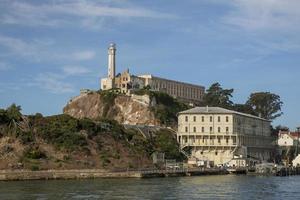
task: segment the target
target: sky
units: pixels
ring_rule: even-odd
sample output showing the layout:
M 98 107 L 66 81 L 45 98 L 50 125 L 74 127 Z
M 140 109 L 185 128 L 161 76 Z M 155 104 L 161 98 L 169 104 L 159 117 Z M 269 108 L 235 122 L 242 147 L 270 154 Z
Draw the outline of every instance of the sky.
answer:
M 284 103 L 282 110 L 284 115 L 274 121 L 273 125 L 285 125 L 293 129 L 300 125 L 300 108 L 299 104 L 300 94 L 300 0 L 151 0 L 42 0 L 0 0 L 0 108 L 5 108 L 14 103 L 21 105 L 23 114 L 33 114 L 39 112 L 45 115 L 59 114 L 70 98 L 79 95 L 80 89 L 85 88 L 96 90 L 100 88 L 100 78 L 107 76 L 107 48 L 110 42 L 117 43 L 117 73 L 129 68 L 132 74 L 152 74 L 162 77 L 202 85 L 208 88 L 213 82 L 219 82 L 223 88 L 234 88 L 233 101 L 237 103 L 245 103 L 252 92 L 270 92 L 278 94 Z

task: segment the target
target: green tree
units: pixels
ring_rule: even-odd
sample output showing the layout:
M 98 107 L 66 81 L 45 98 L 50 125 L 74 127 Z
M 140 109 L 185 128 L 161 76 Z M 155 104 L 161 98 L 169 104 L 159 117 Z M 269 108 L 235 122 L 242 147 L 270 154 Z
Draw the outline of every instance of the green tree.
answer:
M 234 104 L 233 109 L 236 111 L 249 114 L 253 115 L 257 115 L 251 106 L 247 104 Z
M 22 106 L 18 106 L 14 103 L 6 109 L 6 115 L 8 120 L 10 132 L 14 135 L 16 135 L 18 128 L 17 122 L 21 121 L 22 120 L 21 107 Z
M 21 106 L 17 106 L 17 105 L 13 103 L 12 105 L 7 108 L 6 112 L 7 118 L 8 116 L 9 121 L 13 121 L 17 122 L 21 120 L 22 118 L 21 110 Z
M 230 109 L 233 105 L 233 103 L 231 100 L 234 89 L 223 89 L 219 83 L 214 83 L 208 88 L 205 95 L 204 96 L 203 101 L 203 105 L 206 106 L 216 106 Z
M 259 92 L 255 93 L 252 93 L 249 98 L 246 104 L 252 107 L 256 114 L 261 117 L 270 120 L 272 120 L 282 115 L 281 108 L 283 104 L 284 103 L 280 100 L 280 96 L 269 92 Z

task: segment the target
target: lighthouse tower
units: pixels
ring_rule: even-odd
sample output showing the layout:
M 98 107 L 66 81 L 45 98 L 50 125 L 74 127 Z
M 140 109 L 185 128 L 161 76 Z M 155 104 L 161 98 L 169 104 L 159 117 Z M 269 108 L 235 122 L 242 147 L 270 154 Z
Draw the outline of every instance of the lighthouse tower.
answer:
M 116 44 L 112 43 L 109 45 L 108 52 L 108 72 L 107 85 L 107 89 L 110 89 L 115 87 L 115 83 L 116 67 Z

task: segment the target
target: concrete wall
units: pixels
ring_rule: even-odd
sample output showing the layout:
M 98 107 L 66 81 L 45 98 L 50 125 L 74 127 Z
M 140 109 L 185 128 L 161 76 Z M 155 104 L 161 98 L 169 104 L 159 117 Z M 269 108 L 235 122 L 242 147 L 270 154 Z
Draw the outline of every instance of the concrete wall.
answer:
M 106 178 L 113 177 L 115 178 L 124 177 L 128 178 L 133 177 L 138 178 L 143 176 L 140 173 L 136 172 L 110 172 L 103 170 L 91 170 L 87 169 L 89 170 L 59 170 L 37 171 L 26 171 L 20 170 L 16 171 L 4 170 L 0 171 L 0 181 L 19 180 L 26 180 L 57 179 L 73 179 L 94 178 L 103 178 L 108 177 Z

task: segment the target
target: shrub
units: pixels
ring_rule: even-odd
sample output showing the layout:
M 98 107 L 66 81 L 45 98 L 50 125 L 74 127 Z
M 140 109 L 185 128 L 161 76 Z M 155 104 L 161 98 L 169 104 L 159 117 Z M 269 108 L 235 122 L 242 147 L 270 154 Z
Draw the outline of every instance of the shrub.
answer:
M 75 150 L 77 146 L 78 147 L 83 147 L 87 145 L 87 143 L 86 138 L 78 133 L 73 133 L 67 132 L 69 133 L 63 132 L 65 133 L 61 133 L 58 137 L 54 138 L 53 138 L 52 142 L 58 147 L 62 149 L 73 150 Z
M 28 149 L 24 151 L 24 157 L 30 159 L 42 159 L 47 158 L 46 154 L 43 152 L 37 147 L 32 147 L 28 148 Z
M 20 140 L 22 144 L 28 144 L 34 141 L 34 137 L 32 132 L 26 132 L 20 131 L 17 136 Z
M 184 103 L 180 102 L 176 99 L 169 95 L 163 92 L 161 92 L 151 91 L 150 88 L 145 88 L 138 90 L 134 91 L 134 94 L 139 95 L 149 95 L 151 99 L 155 98 L 157 105 L 151 108 L 154 113 L 155 117 L 163 124 L 173 126 L 175 126 L 177 122 L 177 113 L 187 109 L 190 107 Z
M 30 167 L 31 171 L 38 171 L 40 169 L 39 166 L 35 165 L 33 165 Z
M 84 124 L 80 124 L 77 119 L 74 118 L 70 116 L 66 115 L 62 114 L 64 115 L 58 115 L 49 117 L 41 118 L 34 118 L 34 123 L 37 128 L 38 132 L 38 133 L 46 142 L 54 144 L 56 147 L 69 150 L 73 150 L 78 147 L 82 147 L 87 145 L 87 142 L 85 137 L 78 132 L 82 129 L 80 129 L 80 126 L 87 126 Z
M 0 109 L 0 124 L 5 124 L 9 122 L 9 121 L 6 110 L 2 109 Z
M 161 129 L 157 134 L 157 135 L 155 139 L 155 144 L 157 145 L 157 149 L 156 150 L 160 152 L 164 152 L 165 154 L 166 159 L 172 159 L 183 160 L 184 158 L 184 156 L 180 153 L 179 148 L 179 146 L 175 137 L 174 138 L 174 134 L 169 131 L 165 129 Z

